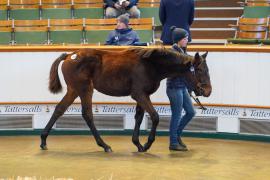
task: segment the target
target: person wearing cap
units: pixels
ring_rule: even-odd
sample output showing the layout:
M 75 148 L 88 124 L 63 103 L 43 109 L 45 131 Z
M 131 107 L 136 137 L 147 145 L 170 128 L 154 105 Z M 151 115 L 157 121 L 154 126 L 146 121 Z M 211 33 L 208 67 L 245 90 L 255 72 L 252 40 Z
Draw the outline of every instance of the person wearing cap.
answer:
M 183 142 L 181 138 L 182 132 L 185 127 L 195 115 L 195 111 L 190 97 L 188 92 L 189 86 L 188 82 L 186 81 L 184 77 L 175 77 L 171 78 L 167 78 L 166 88 L 166 92 L 170 102 L 171 111 L 172 115 L 171 114 L 170 129 L 170 142 L 169 149 L 175 151 L 188 151 L 187 146 Z M 171 30 L 171 38 L 173 43 L 172 48 L 176 52 L 187 54 L 186 49 L 187 49 L 188 39 L 189 33 L 184 29 L 173 26 L 169 29 Z M 182 113 L 183 109 L 186 115 L 182 116 Z
M 105 6 L 105 18 L 117 18 L 119 15 L 127 13 L 129 14 L 131 18 L 140 18 L 140 11 L 137 7 L 138 0 L 104 0 Z
M 160 39 L 163 41 L 163 44 L 168 45 L 172 45 L 173 43 L 171 37 L 171 33 L 170 28 L 171 26 L 175 26 L 178 28 L 182 28 L 186 30 L 189 34 L 189 43 L 192 40 L 190 34 L 190 27 L 193 22 L 194 18 L 194 0 L 160 0 L 159 16 L 160 20 L 161 23 L 163 27 L 161 37 Z
M 139 37 L 137 33 L 131 28 L 129 26 L 129 15 L 127 14 L 122 14 L 124 15 L 120 15 L 117 19 L 117 22 L 116 29 L 110 32 L 106 41 L 105 45 L 133 45 L 138 42 L 139 42 Z

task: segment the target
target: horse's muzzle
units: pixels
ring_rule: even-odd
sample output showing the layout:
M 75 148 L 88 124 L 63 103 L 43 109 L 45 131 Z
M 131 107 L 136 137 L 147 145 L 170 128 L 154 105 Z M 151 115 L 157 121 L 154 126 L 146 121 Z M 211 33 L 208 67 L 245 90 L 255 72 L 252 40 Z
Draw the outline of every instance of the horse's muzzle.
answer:
M 212 91 L 212 87 L 211 86 L 209 87 L 203 88 L 203 96 L 205 97 L 209 97 L 210 96 Z
M 200 84 L 199 83 L 194 91 L 194 92 L 196 96 L 200 96 L 209 97 L 210 96 L 212 91 L 212 87 L 207 85 Z

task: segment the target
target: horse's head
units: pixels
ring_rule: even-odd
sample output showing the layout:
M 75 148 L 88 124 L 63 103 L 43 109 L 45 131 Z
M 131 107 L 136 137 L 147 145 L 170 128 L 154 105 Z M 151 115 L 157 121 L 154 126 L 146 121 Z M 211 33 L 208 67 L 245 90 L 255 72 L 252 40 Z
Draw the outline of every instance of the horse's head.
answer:
M 186 74 L 186 77 L 191 86 L 192 89 L 191 90 L 197 95 L 195 96 L 200 96 L 209 97 L 211 93 L 212 89 L 209 72 L 208 67 L 206 61 L 206 57 L 208 53 L 207 51 L 206 53 L 201 56 L 197 53 L 195 54 L 194 59 L 191 64 L 190 71 L 189 70 Z

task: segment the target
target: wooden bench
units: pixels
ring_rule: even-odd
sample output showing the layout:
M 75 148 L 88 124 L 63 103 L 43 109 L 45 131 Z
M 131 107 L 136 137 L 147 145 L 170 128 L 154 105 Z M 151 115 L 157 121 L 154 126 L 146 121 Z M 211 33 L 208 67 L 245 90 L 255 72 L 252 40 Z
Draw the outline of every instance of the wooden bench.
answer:
M 11 34 L 13 30 L 12 28 L 13 24 L 11 20 L 0 20 L 0 44 L 2 45 L 6 45 L 11 43 L 12 39 L 12 38 Z
M 238 3 L 241 5 L 242 6 L 270 6 L 270 0 L 246 0 Z
M 83 19 L 51 19 L 49 22 L 49 32 L 50 38 L 49 38 L 52 44 L 80 44 L 84 42 L 83 37 L 83 29 L 84 31 L 83 23 Z
M 9 12 L 9 18 L 12 19 L 20 20 L 33 19 L 40 19 L 40 1 L 38 0 L 9 0 L 8 8 Z
M 48 20 L 14 20 L 14 39 L 15 44 L 47 44 L 48 42 Z
M 267 18 L 248 18 L 240 17 L 238 20 L 236 25 L 228 25 L 231 27 L 235 29 L 235 34 L 234 38 L 228 39 L 229 44 L 230 43 L 245 44 L 257 44 L 262 42 L 260 40 L 266 39 L 269 21 L 269 19 Z
M 104 4 L 103 0 L 73 0 L 72 9 L 73 7 L 74 13 L 74 17 L 77 18 L 103 18 L 104 16 Z

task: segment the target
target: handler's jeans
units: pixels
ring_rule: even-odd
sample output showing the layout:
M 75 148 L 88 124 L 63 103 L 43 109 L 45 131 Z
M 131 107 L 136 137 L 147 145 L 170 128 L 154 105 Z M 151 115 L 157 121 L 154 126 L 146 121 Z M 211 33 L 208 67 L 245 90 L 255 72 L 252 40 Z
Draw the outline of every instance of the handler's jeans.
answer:
M 170 145 L 174 145 L 178 144 L 178 137 L 181 136 L 182 132 L 185 127 L 189 122 L 195 115 L 195 111 L 193 107 L 191 99 L 188 93 L 186 88 L 167 88 L 166 92 L 168 97 L 170 101 L 171 111 L 172 112 L 170 124 Z M 185 112 L 185 114 L 182 118 L 182 112 L 183 108 Z

